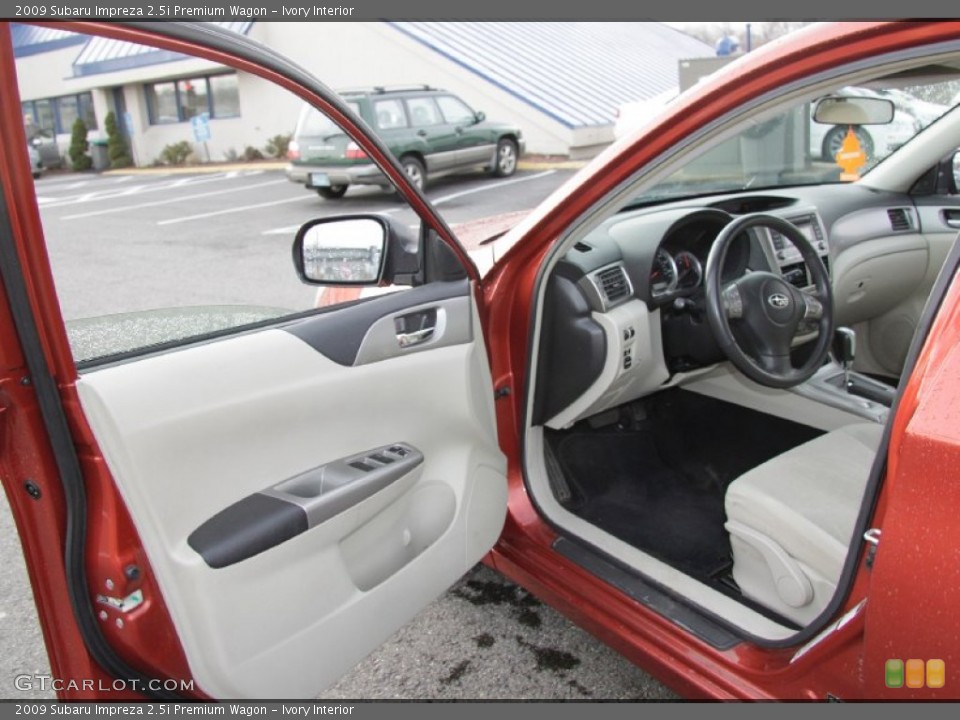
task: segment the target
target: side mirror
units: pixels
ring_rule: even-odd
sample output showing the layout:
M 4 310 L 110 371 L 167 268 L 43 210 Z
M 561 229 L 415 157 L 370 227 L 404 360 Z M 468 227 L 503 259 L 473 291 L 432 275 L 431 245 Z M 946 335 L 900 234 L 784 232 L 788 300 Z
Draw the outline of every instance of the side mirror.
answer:
M 888 124 L 893 121 L 895 109 L 894 103 L 889 100 L 878 98 L 855 96 L 833 96 L 820 99 L 817 103 L 813 115 L 814 121 L 821 124 L 840 125 L 877 125 Z
M 484 121 L 486 118 L 485 113 L 482 111 L 479 111 L 475 112 L 475 123 L 479 123 Z
M 414 285 L 419 268 L 418 242 L 405 228 L 380 215 L 354 215 L 316 219 L 305 223 L 297 233 L 293 246 L 293 261 L 299 277 L 305 284 L 341 286 L 348 285 L 373 286 L 385 283 L 400 285 Z

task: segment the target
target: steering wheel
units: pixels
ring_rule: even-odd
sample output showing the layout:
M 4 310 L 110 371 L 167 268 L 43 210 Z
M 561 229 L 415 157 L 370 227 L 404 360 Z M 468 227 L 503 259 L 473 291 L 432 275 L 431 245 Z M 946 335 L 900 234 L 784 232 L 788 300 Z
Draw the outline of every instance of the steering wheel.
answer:
M 815 248 L 795 225 L 779 217 L 758 213 L 739 217 L 724 227 L 714 242 L 707 260 L 704 279 L 708 322 L 716 340 L 727 357 L 744 375 L 758 383 L 772 388 L 788 388 L 806 381 L 821 367 L 827 355 L 833 336 L 833 300 L 829 275 Z M 730 246 L 744 231 L 757 227 L 765 227 L 777 231 L 798 249 L 814 281 L 815 293 L 800 290 L 775 273 L 762 271 L 749 272 L 738 279 L 724 283 L 722 272 Z M 799 367 L 793 367 L 790 354 L 794 337 L 813 331 L 814 325 L 818 333 L 816 344 L 808 359 Z

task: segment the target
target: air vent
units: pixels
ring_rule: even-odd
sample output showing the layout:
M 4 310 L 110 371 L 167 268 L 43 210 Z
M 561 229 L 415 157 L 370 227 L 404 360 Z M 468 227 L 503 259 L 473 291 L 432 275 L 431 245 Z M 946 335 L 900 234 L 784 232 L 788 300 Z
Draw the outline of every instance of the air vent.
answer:
M 887 213 L 891 224 L 891 228 L 895 231 L 906 231 L 912 228 L 911 216 L 908 210 L 903 208 L 897 208 L 895 209 L 888 209 Z
M 629 282 L 623 267 L 618 265 L 597 272 L 595 276 L 595 282 L 608 307 L 629 296 L 632 292 Z
M 593 248 L 587 244 L 583 242 L 578 242 L 573 246 L 576 250 L 583 253 L 590 252 Z

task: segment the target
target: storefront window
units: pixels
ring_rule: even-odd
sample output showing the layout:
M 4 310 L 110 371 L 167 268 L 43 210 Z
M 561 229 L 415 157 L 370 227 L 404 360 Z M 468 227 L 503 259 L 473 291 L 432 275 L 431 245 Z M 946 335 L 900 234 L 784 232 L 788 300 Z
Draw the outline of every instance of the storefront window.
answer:
M 209 111 L 209 104 L 206 78 L 180 80 L 177 87 L 181 120 L 188 120 L 193 117 Z
M 214 118 L 239 117 L 240 113 L 238 85 L 236 74 L 226 74 L 145 85 L 145 90 L 152 124 L 184 122 L 203 113 L 207 113 Z
M 216 118 L 240 117 L 240 107 L 237 74 L 228 74 L 208 77 L 212 102 L 212 116 Z
M 145 86 L 150 119 L 151 124 L 175 123 L 180 121 L 176 92 L 176 84 L 171 82 L 153 84 Z
M 78 96 L 78 111 L 80 116 L 84 121 L 89 129 L 97 129 L 98 127 L 95 111 L 94 110 L 92 93 L 83 93 Z
M 78 104 L 76 95 L 58 98 L 57 103 L 57 107 L 59 116 L 61 131 L 66 132 L 71 131 L 74 123 L 78 116 Z

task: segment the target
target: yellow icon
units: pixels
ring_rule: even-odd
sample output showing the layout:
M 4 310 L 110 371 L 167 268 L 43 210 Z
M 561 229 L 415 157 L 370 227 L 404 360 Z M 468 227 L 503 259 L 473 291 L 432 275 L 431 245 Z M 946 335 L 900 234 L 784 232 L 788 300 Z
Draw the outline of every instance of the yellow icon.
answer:
M 858 171 L 867 163 L 867 157 L 860 145 L 859 140 L 852 127 L 849 127 L 840 149 L 835 156 L 836 163 L 843 171 L 840 176 L 840 181 L 853 181 L 859 179 Z
M 926 687 L 935 689 L 944 687 L 945 683 L 945 662 L 940 659 L 932 659 L 927 661 L 926 666 Z

